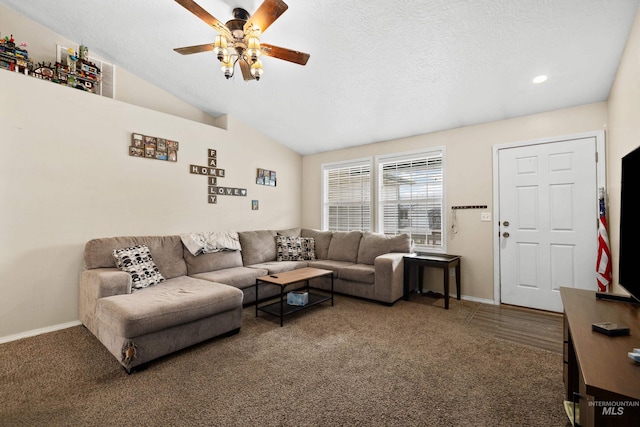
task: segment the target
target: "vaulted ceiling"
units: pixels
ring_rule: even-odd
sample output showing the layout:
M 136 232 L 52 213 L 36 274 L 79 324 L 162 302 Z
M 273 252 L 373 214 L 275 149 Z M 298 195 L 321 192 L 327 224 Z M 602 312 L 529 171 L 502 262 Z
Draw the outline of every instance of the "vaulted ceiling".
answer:
M 262 80 L 245 82 L 240 72 L 226 81 L 212 52 L 184 56 L 174 52 L 173 48 L 212 42 L 218 33 L 173 0 L 55 0 L 0 0 L 3 4 L 67 38 L 88 45 L 91 51 L 214 116 L 229 114 L 303 155 L 531 114 L 606 100 L 639 5 L 639 0 L 435 0 L 414 1 L 388 0 L 335 0 L 317 1 L 285 0 L 289 8 L 263 35 L 261 41 L 311 54 L 306 67 L 268 57 L 263 59 L 264 73 Z M 232 10 L 239 6 L 253 14 L 262 0 L 197 0 L 198 4 L 223 23 L 232 18 Z M 543 84 L 533 84 L 531 79 L 544 73 L 549 79 Z

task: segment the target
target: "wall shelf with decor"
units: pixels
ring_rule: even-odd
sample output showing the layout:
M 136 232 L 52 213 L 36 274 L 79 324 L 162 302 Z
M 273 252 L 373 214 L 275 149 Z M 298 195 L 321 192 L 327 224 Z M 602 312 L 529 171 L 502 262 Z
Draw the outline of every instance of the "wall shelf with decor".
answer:
M 77 52 L 72 49 L 60 45 L 56 45 L 56 68 L 57 78 L 61 84 L 82 89 L 103 96 L 114 98 L 115 92 L 115 65 L 106 62 L 94 57 L 88 56 L 88 51 L 86 46 L 80 45 Z
M 13 36 L 9 37 L 8 36 L 0 40 L 0 68 L 21 73 L 28 74 L 29 70 L 32 69 L 33 65 L 29 58 L 28 52 L 26 49 L 26 44 L 24 41 L 20 46 L 16 46 Z
M 100 59 L 88 56 L 88 48 L 82 45 L 78 46 L 78 52 L 60 45 L 56 45 L 56 63 L 39 62 L 34 64 L 33 60 L 29 58 L 26 41 L 17 46 L 12 35 L 0 38 L 0 69 L 16 72 L 82 90 L 111 98 L 115 97 L 115 66 Z

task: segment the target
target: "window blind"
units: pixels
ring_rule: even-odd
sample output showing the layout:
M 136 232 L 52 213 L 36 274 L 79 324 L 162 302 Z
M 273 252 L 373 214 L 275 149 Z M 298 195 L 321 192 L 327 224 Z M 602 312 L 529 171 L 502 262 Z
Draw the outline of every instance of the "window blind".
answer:
M 380 160 L 379 165 L 379 214 L 381 218 L 381 225 L 383 233 L 393 235 L 407 232 L 418 246 L 442 247 L 443 182 L 443 163 L 442 152 L 433 152 L 428 155 L 420 155 L 410 158 Z
M 371 230 L 371 162 L 366 162 L 325 169 L 325 214 L 328 230 L 334 231 Z

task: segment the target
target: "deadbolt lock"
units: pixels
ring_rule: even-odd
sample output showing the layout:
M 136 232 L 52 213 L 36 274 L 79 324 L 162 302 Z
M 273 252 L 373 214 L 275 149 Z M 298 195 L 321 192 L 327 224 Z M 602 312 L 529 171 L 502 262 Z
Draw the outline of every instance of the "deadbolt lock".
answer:
M 504 221 L 503 224 L 505 226 L 509 226 L 509 221 Z

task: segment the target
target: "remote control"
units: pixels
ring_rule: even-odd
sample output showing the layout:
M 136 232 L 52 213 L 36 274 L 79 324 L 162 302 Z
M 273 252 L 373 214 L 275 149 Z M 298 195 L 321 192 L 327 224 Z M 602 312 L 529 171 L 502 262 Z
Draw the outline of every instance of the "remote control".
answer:
M 610 336 L 620 336 L 629 335 L 630 331 L 628 327 L 614 323 L 610 322 L 604 322 L 602 323 L 596 323 L 592 324 L 592 330 Z

